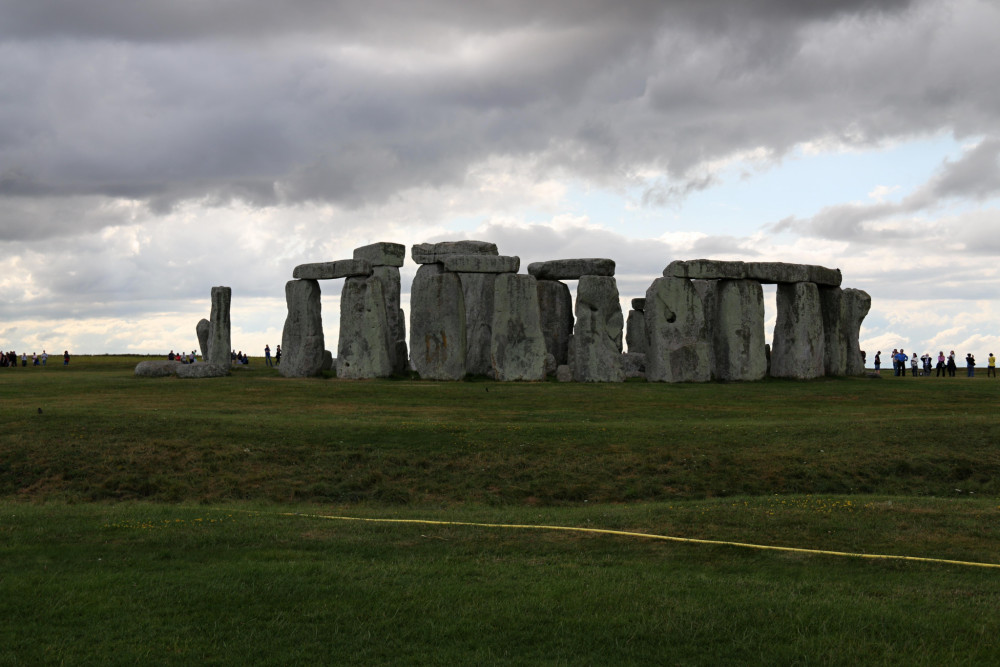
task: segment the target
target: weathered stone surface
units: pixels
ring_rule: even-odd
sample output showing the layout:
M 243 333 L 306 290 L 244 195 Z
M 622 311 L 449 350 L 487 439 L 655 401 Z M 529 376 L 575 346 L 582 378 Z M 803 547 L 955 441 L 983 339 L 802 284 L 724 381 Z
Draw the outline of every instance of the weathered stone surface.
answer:
M 286 283 L 286 302 L 288 311 L 282 335 L 282 358 L 278 369 L 284 377 L 308 377 L 317 375 L 321 372 L 325 348 L 321 310 L 321 293 L 317 280 L 293 280 Z
M 351 379 L 364 379 L 390 376 L 393 372 L 392 350 L 386 314 L 386 306 L 381 281 L 373 276 L 368 278 L 354 277 L 346 279 L 341 296 L 340 329 L 336 371 L 338 378 Z
M 861 353 L 859 339 L 861 326 L 871 307 L 871 296 L 863 290 L 848 288 L 843 290 L 843 317 L 841 330 L 846 351 L 846 363 L 845 374 L 850 375 L 861 375 L 865 373 L 865 365 Z
M 229 375 L 230 371 L 230 364 L 223 365 L 208 363 L 194 363 L 192 364 L 176 364 L 176 373 L 177 377 L 185 379 L 223 377 Z
M 576 322 L 571 340 L 569 359 L 575 381 L 594 382 L 620 382 L 624 380 L 624 372 L 622 362 L 622 344 L 624 319 L 622 314 L 616 282 L 612 276 L 583 275 L 578 285 L 576 307 Z
M 717 285 L 712 303 L 713 309 L 708 316 L 707 324 L 713 340 L 713 377 L 725 381 L 753 381 L 765 378 L 767 371 L 767 360 L 765 354 L 765 338 L 763 293 L 760 283 L 748 280 L 730 281 L 714 281 Z
M 451 255 L 498 255 L 497 247 L 494 243 L 471 240 L 452 242 L 430 243 L 415 244 L 411 250 L 411 257 L 416 264 L 428 264 L 441 262 L 444 257 Z
M 405 257 L 406 249 L 404 245 L 396 243 L 386 242 L 380 242 L 357 248 L 353 252 L 353 259 L 358 260 L 364 260 L 370 263 L 373 268 L 386 266 L 391 267 L 399 267 L 403 266 Z
M 777 284 L 803 282 L 810 282 L 826 286 L 838 286 L 843 282 L 840 270 L 814 265 L 792 264 L 776 262 L 750 262 L 698 259 L 694 260 L 672 262 L 664 269 L 663 276 L 670 277 L 711 280 L 741 280 L 746 279 L 768 284 Z
M 746 264 L 741 261 L 725 261 L 702 259 L 684 261 L 678 260 L 670 263 L 663 271 L 663 277 L 669 277 L 684 278 L 696 280 L 714 280 L 723 279 L 738 280 L 746 278 Z
M 859 375 L 865 372 L 864 363 L 861 356 L 859 341 L 860 327 L 871 306 L 870 296 L 862 290 L 834 288 L 819 288 L 819 292 L 824 332 L 824 370 L 827 375 Z
M 211 289 L 211 307 L 208 348 L 208 355 L 203 357 L 206 362 L 228 366 L 231 361 L 231 328 L 230 319 L 231 287 L 218 286 Z
M 385 302 L 385 312 L 388 329 L 387 333 L 393 369 L 393 374 L 405 374 L 407 360 L 405 315 L 400 307 L 401 282 L 399 268 L 392 266 L 378 266 L 373 268 L 373 276 L 380 280 L 382 287 L 382 292 Z
M 540 280 L 550 280 L 579 279 L 586 275 L 599 276 L 615 276 L 615 263 L 612 259 L 600 258 L 580 258 L 578 259 L 563 259 L 532 263 L 528 267 L 529 274 Z
M 814 265 L 792 264 L 776 262 L 748 262 L 747 267 L 747 278 L 766 284 L 778 284 L 802 282 L 807 282 L 825 286 L 836 287 L 840 286 L 842 282 L 842 275 L 840 269 L 830 269 L 822 266 Z
M 210 326 L 210 321 L 207 319 L 201 319 L 196 326 L 196 332 L 199 342 L 199 346 L 201 351 L 202 359 L 207 360 L 209 356 Z
M 645 309 L 645 298 L 635 298 L 631 300 L 631 305 L 633 310 L 642 311 Z
M 177 374 L 177 367 L 182 366 L 179 362 L 167 360 L 151 360 L 139 362 L 134 369 L 134 375 L 137 377 L 162 377 L 173 376 Z
M 558 281 L 550 280 L 537 280 L 537 290 L 541 325 L 547 352 L 553 355 L 557 365 L 563 365 L 568 363 L 568 351 L 569 341 L 573 331 L 574 321 L 572 300 L 568 286 Z
M 332 354 L 331 350 L 324 350 L 323 358 L 323 362 L 320 371 L 329 371 L 334 369 L 337 360 Z
M 495 280 L 491 351 L 495 379 L 503 381 L 538 381 L 544 379 L 546 348 L 540 321 L 536 279 L 532 276 L 507 273 L 498 275 Z
M 465 363 L 466 373 L 470 375 L 484 375 L 493 378 L 494 372 L 491 354 L 493 317 L 494 313 L 494 293 L 497 274 L 487 273 L 460 273 L 458 274 L 462 286 L 465 311 L 466 335 L 466 354 Z
M 683 278 L 665 277 L 654 280 L 647 292 L 644 314 L 647 332 L 646 377 L 648 381 L 669 382 L 704 382 L 711 379 L 711 348 L 709 332 L 706 324 L 704 303 L 692 281 Z
M 440 262 L 447 271 L 463 273 L 517 273 L 520 263 L 520 258 L 515 256 L 505 256 L 481 255 L 446 255 L 440 258 Z
M 556 378 L 558 382 L 569 382 L 573 381 L 573 371 L 569 365 L 559 365 L 556 370 Z
M 366 260 L 360 259 L 346 259 L 329 262 L 303 264 L 295 267 L 293 271 L 293 278 L 298 279 L 320 280 L 335 279 L 358 276 L 372 276 L 372 264 Z
M 771 359 L 771 376 L 801 379 L 815 378 L 824 375 L 824 341 L 823 320 L 818 287 L 813 283 L 778 284 L 776 299 L 777 318 L 772 342 Z
M 648 348 L 647 337 L 644 313 L 642 310 L 630 310 L 628 316 L 626 323 L 626 345 L 628 352 L 645 354 Z
M 458 380 L 465 376 L 466 340 L 465 306 L 461 282 L 458 274 L 446 272 L 437 264 L 425 264 L 418 269 L 411 287 L 410 349 L 412 366 L 423 379 Z
M 645 378 L 646 364 L 646 355 L 642 353 L 635 353 L 629 352 L 623 354 L 623 367 L 626 378 Z
M 545 356 L 544 366 L 544 370 L 546 377 L 551 376 L 555 374 L 557 370 L 559 365 L 556 361 L 554 355 L 547 352 Z

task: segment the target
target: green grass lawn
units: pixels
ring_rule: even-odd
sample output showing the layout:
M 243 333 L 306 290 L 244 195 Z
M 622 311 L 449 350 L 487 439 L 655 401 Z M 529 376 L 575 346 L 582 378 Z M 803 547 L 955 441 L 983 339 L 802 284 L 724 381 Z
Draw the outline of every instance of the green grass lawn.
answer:
M 330 664 L 996 664 L 1000 656 L 1000 568 L 900 560 L 876 560 L 565 531 L 412 523 L 366 523 L 321 517 L 338 516 L 582 527 L 808 549 L 1000 564 L 999 383 L 990 378 L 893 378 L 693 385 L 377 381 L 289 380 L 257 363 L 224 379 L 137 379 L 130 374 L 139 357 L 75 357 L 69 367 L 0 369 L 0 565 L 0 664 Z

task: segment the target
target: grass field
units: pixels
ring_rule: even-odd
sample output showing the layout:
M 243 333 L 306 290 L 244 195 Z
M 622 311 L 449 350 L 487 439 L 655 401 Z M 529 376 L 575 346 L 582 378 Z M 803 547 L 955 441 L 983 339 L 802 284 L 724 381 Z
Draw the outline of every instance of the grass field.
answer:
M 996 664 L 1000 656 L 1000 568 L 906 560 L 879 560 L 593 533 L 429 523 L 373 523 L 324 518 L 334 516 L 588 528 L 840 552 L 934 558 L 1000 565 L 1000 425 L 996 420 L 1000 383 L 990 378 L 892 378 L 693 385 L 376 381 L 288 380 L 259 364 L 212 380 L 138 379 L 130 373 L 139 357 L 78 357 L 67 367 L 0 369 L 0 404 L 6 419 L 0 443 L 0 617 L 15 620 L 0 629 L 0 665 L 49 663 L 294 664 L 305 662 L 372 664 L 790 664 Z

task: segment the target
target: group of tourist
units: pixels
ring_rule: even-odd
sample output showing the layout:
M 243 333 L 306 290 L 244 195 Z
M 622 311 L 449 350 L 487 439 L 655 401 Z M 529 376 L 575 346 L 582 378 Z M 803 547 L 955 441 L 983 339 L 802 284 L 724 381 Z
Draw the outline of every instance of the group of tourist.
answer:
M 196 351 L 192 350 L 188 355 L 183 352 L 175 353 L 172 349 L 168 354 L 167 358 L 171 361 L 176 361 L 182 363 L 196 363 Z
M 182 352 L 175 352 L 171 349 L 167 356 L 168 360 L 183 363 L 194 363 L 198 360 L 196 350 L 192 350 L 189 354 Z M 276 352 L 272 362 L 271 350 L 269 346 L 265 344 L 265 362 L 269 367 L 280 363 L 282 351 L 280 344 L 276 348 Z M 241 351 L 231 350 L 231 364 L 249 365 L 250 357 Z M 12 356 L 13 361 L 13 365 L 16 365 L 16 356 Z M 15 355 L 12 351 L 9 355 Z M 67 364 L 68 362 L 68 351 L 67 354 Z M 5 360 L 7 355 L 3 355 Z M 2 365 L 7 365 L 6 362 Z
M 265 363 L 268 366 L 280 365 L 281 355 L 281 346 L 277 344 L 276 352 L 273 363 L 272 362 L 271 351 L 269 345 L 266 344 L 264 349 Z
M 940 350 L 935 361 L 931 354 L 925 353 L 919 357 L 914 353 L 908 356 L 903 348 L 892 350 L 891 358 L 895 376 L 905 376 L 908 361 L 913 377 L 923 376 L 930 377 L 936 368 L 936 377 L 955 377 L 957 368 L 956 354 L 953 349 L 947 356 Z M 965 358 L 967 370 L 967 377 L 974 377 L 976 360 L 972 353 L 968 353 Z M 996 377 L 996 356 L 991 352 L 988 357 L 987 376 Z M 880 375 L 881 363 L 881 351 L 877 351 L 874 360 L 875 375 Z
M 46 366 L 48 358 L 47 351 L 43 350 L 41 356 L 33 352 L 29 359 L 27 353 L 22 353 L 20 359 L 22 368 L 28 366 L 30 360 L 30 365 L 35 366 Z M 0 367 L 18 367 L 18 357 L 15 351 L 0 353 Z M 64 352 L 64 365 L 68 365 L 70 357 L 68 350 Z

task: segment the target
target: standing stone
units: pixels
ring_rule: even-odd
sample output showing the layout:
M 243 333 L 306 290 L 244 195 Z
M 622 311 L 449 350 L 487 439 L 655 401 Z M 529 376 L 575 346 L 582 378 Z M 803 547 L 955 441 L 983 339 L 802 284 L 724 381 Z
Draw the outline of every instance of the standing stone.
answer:
M 771 376 L 776 377 L 807 379 L 819 377 L 824 374 L 824 342 L 823 319 L 818 287 L 815 283 L 778 284 L 776 298 L 777 318 L 774 331 L 771 355 Z
M 666 277 L 654 280 L 647 292 L 644 313 L 647 331 L 646 376 L 648 381 L 669 382 L 705 382 L 711 379 L 712 365 L 711 347 L 708 329 L 706 325 L 704 301 L 690 280 L 682 278 Z
M 422 379 L 458 380 L 465 376 L 466 338 L 465 306 L 461 282 L 457 273 L 445 273 L 439 264 L 425 264 L 418 269 L 411 287 L 410 351 L 412 365 Z
M 494 378 L 494 372 L 491 352 L 494 310 L 494 292 L 498 274 L 490 273 L 458 273 L 462 288 L 465 311 L 466 333 L 466 373 L 470 375 L 483 375 Z
M 502 381 L 539 381 L 545 378 L 545 359 L 547 352 L 540 321 L 537 283 L 533 276 L 506 273 L 496 276 L 495 281 L 491 350 L 495 379 Z
M 198 338 L 201 351 L 202 359 L 207 362 L 209 358 L 210 325 L 210 321 L 206 319 L 201 319 L 196 326 L 196 333 Z
M 823 326 L 824 354 L 824 373 L 829 376 L 841 376 L 846 374 L 847 349 L 843 339 L 842 330 L 844 315 L 844 309 L 843 290 L 838 287 L 823 287 L 818 287 Z
M 537 294 L 539 305 L 541 326 L 546 346 L 546 351 L 554 356 L 557 365 L 564 365 L 568 363 L 568 348 L 574 325 L 573 310 L 573 303 L 568 286 L 561 282 L 553 280 L 537 280 Z
M 643 310 L 630 310 L 626 324 L 626 345 L 629 353 L 646 354 L 648 347 L 646 332 L 645 318 Z
M 570 362 L 575 380 L 587 382 L 624 382 L 622 344 L 624 319 L 622 314 L 615 277 L 586 275 L 579 280 L 576 305 L 576 322 L 570 344 Z
M 392 362 L 393 374 L 401 374 L 405 373 L 407 361 L 406 330 L 405 317 L 400 307 L 401 282 L 399 268 L 389 265 L 374 266 L 373 275 L 380 281 L 384 300 L 384 307 L 388 329 L 387 333 L 390 343 L 390 357 Z M 384 245 L 400 245 L 398 244 L 380 244 Z
M 845 375 L 859 375 L 864 374 L 865 368 L 861 353 L 859 339 L 861 326 L 871 307 L 871 298 L 869 294 L 861 290 L 850 288 L 843 290 L 843 316 L 841 324 L 841 332 L 846 353 L 846 360 Z
M 286 283 L 286 300 L 288 312 L 284 326 L 282 338 L 282 359 L 278 369 L 284 377 L 308 377 L 318 375 L 323 367 L 325 347 L 321 311 L 321 295 L 318 280 L 293 280 Z
M 374 276 L 369 278 L 355 277 L 346 279 L 341 296 L 340 323 L 340 335 L 338 343 L 337 368 L 337 378 L 354 379 L 364 379 L 390 376 L 393 372 L 392 347 L 386 313 L 386 304 L 381 281 Z
M 218 286 L 211 289 L 211 298 L 212 304 L 210 318 L 207 362 L 224 365 L 228 367 L 231 363 L 231 326 L 230 319 L 231 287 Z
M 755 381 L 764 378 L 767 372 L 767 361 L 765 353 L 765 344 L 763 291 L 759 282 L 748 280 L 722 280 L 716 281 L 717 285 L 714 301 L 714 311 L 708 317 L 707 325 L 712 335 L 713 347 L 713 374 L 716 379 L 727 381 Z

